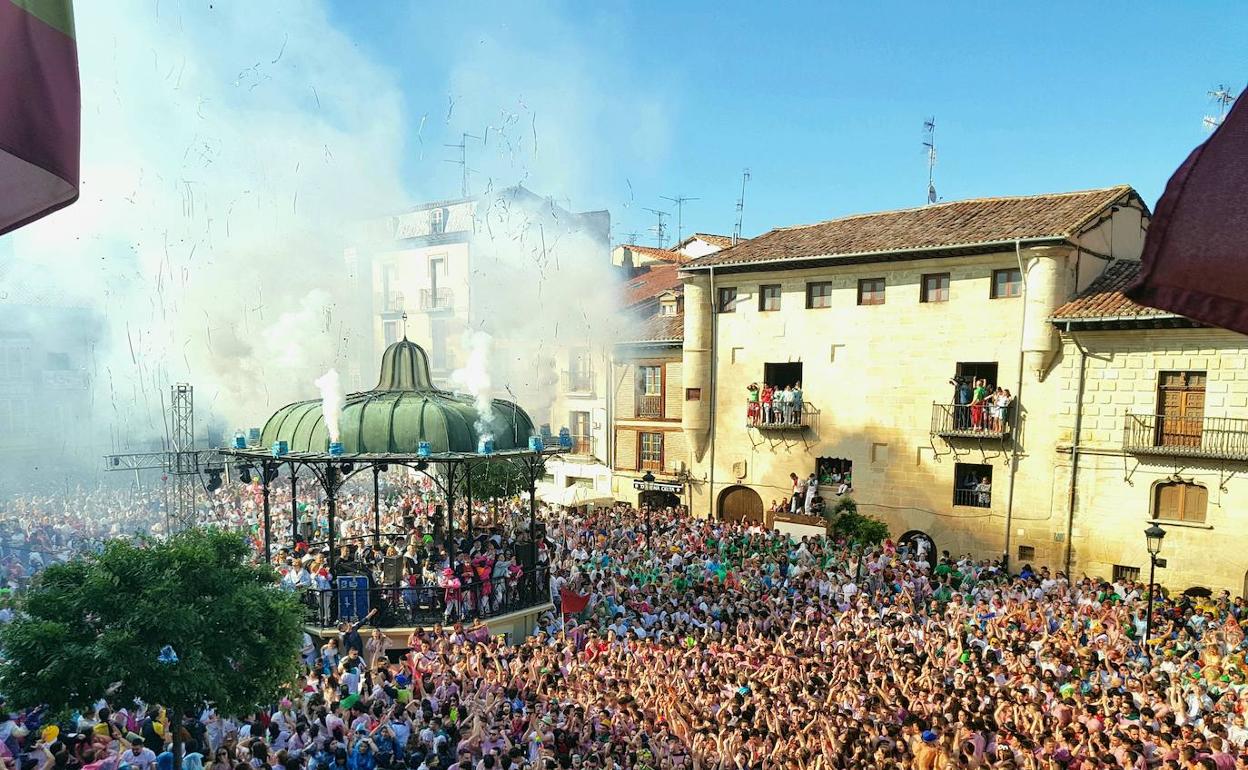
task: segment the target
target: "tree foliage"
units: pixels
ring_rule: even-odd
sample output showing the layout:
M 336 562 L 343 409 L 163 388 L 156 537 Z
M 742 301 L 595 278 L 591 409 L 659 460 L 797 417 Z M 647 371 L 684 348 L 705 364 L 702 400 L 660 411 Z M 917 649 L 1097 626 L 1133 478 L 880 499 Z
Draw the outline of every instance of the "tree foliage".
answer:
M 268 566 L 248 563 L 249 548 L 237 533 L 191 529 L 164 541 L 111 540 L 99 554 L 88 555 L 45 569 L 22 600 L 15 620 L 0 631 L 0 646 L 7 661 L 0 668 L 0 689 L 15 707 L 46 704 L 57 711 L 86 710 L 99 698 L 126 705 L 136 698 L 184 711 L 210 701 L 223 714 L 239 714 L 271 701 L 296 675 L 302 636 L 300 607 L 293 596 L 278 589 L 276 573 Z M 177 654 L 176 664 L 158 660 L 165 645 Z
M 504 459 L 495 459 L 488 462 L 475 463 L 471 471 L 471 479 L 472 495 L 474 500 L 481 501 L 497 497 L 504 498 L 519 494 L 527 496 L 529 488 L 527 471 L 522 464 Z M 459 494 L 466 494 L 467 486 L 465 483 L 460 489 Z
M 885 523 L 873 517 L 859 513 L 855 501 L 849 497 L 841 497 L 825 514 L 828 536 L 833 539 L 842 539 L 848 542 L 864 545 L 877 545 L 890 535 Z

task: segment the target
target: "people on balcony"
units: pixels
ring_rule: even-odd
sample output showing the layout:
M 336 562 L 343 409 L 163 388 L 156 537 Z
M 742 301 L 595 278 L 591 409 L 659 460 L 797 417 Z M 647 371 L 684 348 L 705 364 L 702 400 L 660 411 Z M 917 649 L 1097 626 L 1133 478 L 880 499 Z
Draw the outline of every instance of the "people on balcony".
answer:
M 800 382 L 782 387 L 764 383 L 752 383 L 746 388 L 747 418 L 748 424 L 752 426 L 765 425 L 803 425 L 803 398 Z
M 990 383 L 986 379 L 957 376 L 948 380 L 954 389 L 951 403 L 953 430 L 995 433 L 999 434 L 1008 432 L 1010 424 L 1010 408 L 1013 404 L 1014 398 L 1010 391 Z

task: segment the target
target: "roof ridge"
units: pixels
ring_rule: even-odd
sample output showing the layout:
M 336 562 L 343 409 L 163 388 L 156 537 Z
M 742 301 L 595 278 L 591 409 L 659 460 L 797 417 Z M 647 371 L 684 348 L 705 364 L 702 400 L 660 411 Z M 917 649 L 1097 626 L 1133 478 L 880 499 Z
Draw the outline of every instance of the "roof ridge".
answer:
M 1064 192 L 1006 196 L 992 196 L 960 199 L 929 204 L 868 212 L 862 212 L 826 219 L 811 223 L 773 228 L 770 232 L 798 230 L 820 226 L 835 222 L 843 222 L 855 219 L 916 211 L 932 210 L 955 205 L 1024 200 L 1036 200 L 1046 198 L 1060 198 L 1112 192 L 1123 193 L 1130 191 L 1132 187 L 1126 183 L 1108 187 Z

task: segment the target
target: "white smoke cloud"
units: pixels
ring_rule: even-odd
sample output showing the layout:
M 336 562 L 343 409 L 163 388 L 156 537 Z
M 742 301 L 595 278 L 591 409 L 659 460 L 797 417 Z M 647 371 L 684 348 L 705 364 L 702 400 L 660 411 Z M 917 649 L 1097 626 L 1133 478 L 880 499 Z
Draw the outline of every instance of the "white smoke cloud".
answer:
M 330 443 L 338 443 L 341 439 L 341 433 L 340 428 L 342 413 L 345 406 L 345 397 L 338 372 L 333 368 L 315 381 L 315 385 L 322 395 L 322 411 Z
M 464 346 L 468 350 L 464 366 L 453 371 L 451 375 L 452 384 L 472 396 L 477 414 L 477 419 L 473 427 L 482 439 L 493 438 L 493 429 L 494 416 L 492 400 L 490 368 L 493 338 L 485 332 L 475 331 L 464 335 Z
M 131 381 L 192 382 L 201 424 L 209 411 L 224 415 L 234 426 L 256 425 L 282 403 L 308 397 L 308 382 L 346 357 L 341 345 L 356 311 L 342 290 L 348 282 L 342 256 L 349 225 L 408 198 L 398 175 L 403 145 L 402 98 L 392 73 L 379 66 L 330 23 L 324 6 L 314 2 L 155 4 L 141 0 L 76 4 L 83 105 L 82 189 L 80 202 L 10 236 L 15 263 L 4 267 L 5 282 L 42 301 L 81 305 L 100 310 L 107 316 L 96 351 L 112 373 L 114 405 L 98 412 L 163 432 L 159 403 L 132 397 Z

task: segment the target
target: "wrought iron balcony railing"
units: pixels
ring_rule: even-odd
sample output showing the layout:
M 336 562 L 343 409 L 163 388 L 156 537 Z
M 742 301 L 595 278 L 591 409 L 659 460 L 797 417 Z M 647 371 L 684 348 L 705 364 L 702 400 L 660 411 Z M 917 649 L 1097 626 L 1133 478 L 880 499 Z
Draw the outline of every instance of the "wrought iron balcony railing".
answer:
M 989 488 L 982 491 L 975 489 L 956 489 L 954 492 L 954 499 L 953 504 L 956 506 L 962 506 L 984 508 L 991 508 L 991 489 L 989 485 Z
M 447 288 L 440 288 L 438 289 L 422 289 L 420 296 L 420 307 L 422 311 L 432 311 L 451 310 L 453 303 L 453 295 L 451 289 Z
M 1193 457 L 1240 460 L 1248 460 L 1248 419 L 1140 414 L 1127 414 L 1125 420 L 1123 451 L 1132 454 L 1147 455 Z
M 662 395 L 642 394 L 638 394 L 635 405 L 635 417 L 640 418 L 664 418 L 664 407 Z
M 561 382 L 564 392 L 569 393 L 592 393 L 595 391 L 594 382 L 594 378 L 592 370 L 566 370 L 561 373 Z
M 810 410 L 803 408 L 791 407 L 787 410 L 777 406 L 773 406 L 769 413 L 762 410 L 760 405 L 758 413 L 754 414 L 752 410 L 747 410 L 747 419 L 748 425 L 761 431 L 800 431 L 810 427 L 810 421 L 812 417 Z
M 981 407 L 959 404 L 932 403 L 931 434 L 947 438 L 954 437 L 970 437 L 1001 438 L 1010 434 L 1015 404 L 997 410 L 986 404 Z
M 405 297 L 403 293 L 399 292 L 391 292 L 383 297 L 382 312 L 387 314 L 400 313 L 405 309 Z

